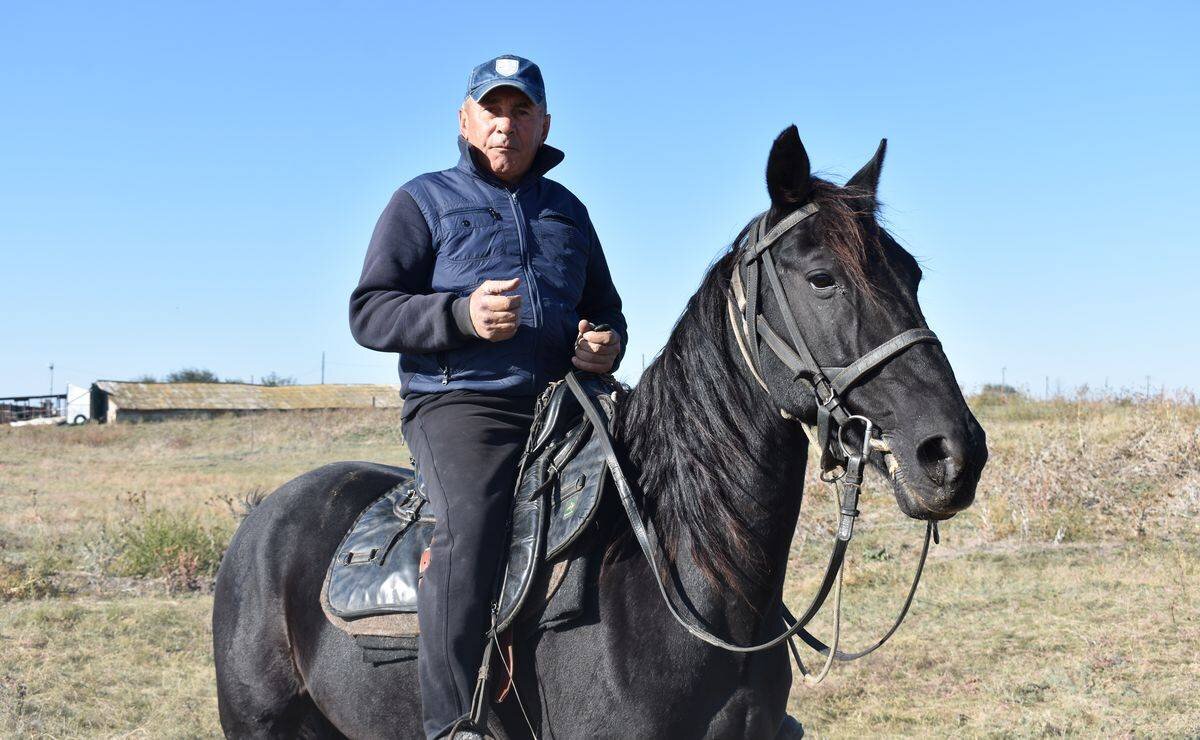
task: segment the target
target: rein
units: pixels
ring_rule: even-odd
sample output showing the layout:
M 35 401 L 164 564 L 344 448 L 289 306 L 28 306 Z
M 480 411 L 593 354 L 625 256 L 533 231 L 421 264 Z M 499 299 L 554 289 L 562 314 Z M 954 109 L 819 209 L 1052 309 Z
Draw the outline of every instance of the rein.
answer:
M 797 325 L 771 250 L 782 236 L 818 211 L 816 204 L 808 204 L 783 219 L 770 230 L 766 229 L 767 214 L 761 215 L 743 241 L 744 248 L 731 277 L 731 293 L 727 308 L 738 346 L 753 378 L 770 394 L 761 369 L 761 342 L 794 373 L 792 382 L 802 381 L 811 387 L 817 403 L 817 429 L 804 425 L 805 431 L 821 453 L 822 479 L 835 485 L 838 495 L 839 525 L 821 585 L 799 619 L 783 606 L 784 631 L 766 642 L 745 646 L 727 642 L 703 627 L 693 615 L 682 613 L 671 599 L 631 487 L 623 471 L 606 421 L 572 372 L 565 380 L 594 428 L 621 503 L 669 613 L 687 632 L 709 644 L 731 652 L 748 653 L 771 649 L 787 641 L 806 682 L 817 683 L 826 676 L 833 660 L 847 661 L 863 657 L 880 647 L 896 632 L 908 612 L 920 580 L 931 540 L 938 541 L 936 522 L 931 520 L 927 525 L 919 563 L 900 614 L 881 639 L 858 653 L 839 651 L 840 629 L 841 582 L 846 550 L 852 537 L 865 464 L 874 448 L 884 449 L 886 444 L 873 438 L 876 426 L 869 418 L 848 411 L 840 397 L 866 374 L 918 343 L 940 343 L 929 329 L 910 329 L 888 340 L 845 367 L 819 366 Z M 805 629 L 824 604 L 832 591 L 835 595 L 835 634 L 829 646 Z M 779 335 L 761 313 L 760 293 L 764 290 L 762 276 L 780 304 L 790 342 Z M 798 636 L 827 660 L 815 679 L 801 662 L 793 637 Z M 854 449 L 848 447 L 844 432 L 856 424 L 862 424 L 862 445 Z M 785 410 L 779 409 L 784 418 L 796 418 Z

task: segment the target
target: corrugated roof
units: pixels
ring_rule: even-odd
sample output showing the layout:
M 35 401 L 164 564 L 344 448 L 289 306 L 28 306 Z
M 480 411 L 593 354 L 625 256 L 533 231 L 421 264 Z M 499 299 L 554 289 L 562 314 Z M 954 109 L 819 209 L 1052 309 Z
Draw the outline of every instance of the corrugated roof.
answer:
M 274 410 L 352 408 L 392 408 L 401 406 L 400 385 L 348 384 L 303 385 L 270 387 L 232 383 L 146 383 L 100 380 L 95 385 L 109 396 L 119 409 L 140 410 Z

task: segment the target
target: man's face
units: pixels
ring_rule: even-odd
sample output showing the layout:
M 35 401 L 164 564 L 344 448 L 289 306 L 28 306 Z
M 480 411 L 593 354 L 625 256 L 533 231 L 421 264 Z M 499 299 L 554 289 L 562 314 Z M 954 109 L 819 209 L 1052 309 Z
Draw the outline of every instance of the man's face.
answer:
M 477 165 L 487 167 L 497 178 L 514 185 L 529 170 L 538 149 L 547 137 L 550 126 L 550 115 L 515 88 L 505 86 L 493 89 L 478 102 L 468 96 L 459 112 L 460 134 L 482 157 L 476 156 Z

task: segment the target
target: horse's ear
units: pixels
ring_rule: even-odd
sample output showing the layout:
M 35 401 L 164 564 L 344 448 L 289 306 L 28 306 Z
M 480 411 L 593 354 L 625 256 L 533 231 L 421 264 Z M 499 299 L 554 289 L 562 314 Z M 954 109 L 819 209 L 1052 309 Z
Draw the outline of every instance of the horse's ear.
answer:
M 810 161 L 798 133 L 796 126 L 792 125 L 783 131 L 775 140 L 770 153 L 766 170 L 767 189 L 773 206 L 778 211 L 786 210 L 785 206 L 793 206 L 805 203 L 810 195 L 811 187 Z
M 858 189 L 873 200 L 877 192 L 883 163 L 887 147 L 887 138 L 881 140 L 880 145 L 871 160 L 867 163 L 847 181 L 846 187 Z

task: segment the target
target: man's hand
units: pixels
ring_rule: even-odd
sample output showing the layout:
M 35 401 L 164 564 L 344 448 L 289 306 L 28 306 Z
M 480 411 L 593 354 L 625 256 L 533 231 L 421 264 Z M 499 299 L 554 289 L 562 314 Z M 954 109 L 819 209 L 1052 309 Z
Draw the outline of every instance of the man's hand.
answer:
M 621 339 L 619 334 L 610 330 L 597 332 L 591 330 L 591 324 L 586 320 L 580 320 L 578 330 L 580 335 L 575 344 L 575 354 L 572 361 L 576 368 L 593 373 L 609 373 L 621 351 Z
M 520 277 L 506 280 L 486 280 L 470 295 L 469 302 L 471 322 L 478 336 L 489 341 L 497 342 L 509 339 L 515 334 L 519 325 L 519 317 L 522 300 L 521 295 L 504 295 L 520 286 Z

